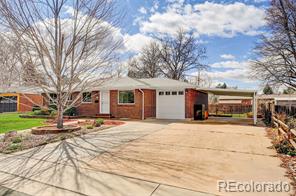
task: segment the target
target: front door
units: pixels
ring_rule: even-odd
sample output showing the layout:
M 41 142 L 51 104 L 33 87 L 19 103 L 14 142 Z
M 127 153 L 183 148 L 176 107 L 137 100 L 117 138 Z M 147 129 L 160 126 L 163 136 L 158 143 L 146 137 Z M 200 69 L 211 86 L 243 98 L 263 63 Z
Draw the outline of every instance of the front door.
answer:
M 110 95 L 109 91 L 100 91 L 100 113 L 103 114 L 109 114 L 110 112 Z

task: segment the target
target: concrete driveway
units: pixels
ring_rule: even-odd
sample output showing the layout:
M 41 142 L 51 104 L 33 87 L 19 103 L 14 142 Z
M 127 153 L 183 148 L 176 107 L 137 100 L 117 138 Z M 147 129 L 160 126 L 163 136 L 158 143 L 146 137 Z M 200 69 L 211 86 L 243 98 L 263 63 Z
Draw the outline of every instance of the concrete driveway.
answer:
M 0 155 L 0 194 L 8 193 L 12 195 L 112 195 L 151 195 L 155 196 L 184 195 L 243 195 L 247 193 L 236 193 L 218 192 L 217 185 L 217 180 L 234 180 L 242 182 L 276 182 L 280 181 L 289 182 L 285 176 L 285 170 L 280 167 L 281 162 L 275 155 L 274 150 L 269 149 L 270 141 L 265 136 L 264 128 L 248 126 L 172 123 L 161 121 L 153 122 L 129 122 L 125 125 L 86 135 L 80 138 L 75 138 L 20 152 L 10 155 Z M 274 195 L 289 195 L 286 193 L 277 193 Z M 272 193 L 265 193 L 266 196 Z

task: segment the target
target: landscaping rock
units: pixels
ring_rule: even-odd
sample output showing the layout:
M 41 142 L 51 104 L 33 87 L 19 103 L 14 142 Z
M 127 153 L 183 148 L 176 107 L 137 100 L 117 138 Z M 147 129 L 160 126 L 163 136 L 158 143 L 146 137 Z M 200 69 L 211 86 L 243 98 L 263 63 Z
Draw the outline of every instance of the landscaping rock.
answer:
M 5 133 L 4 137 L 4 141 L 10 140 L 12 138 L 16 136 L 17 136 L 17 131 L 10 131 L 6 133 Z
M 3 141 L 4 139 L 4 134 L 1 134 L 0 137 L 0 141 Z

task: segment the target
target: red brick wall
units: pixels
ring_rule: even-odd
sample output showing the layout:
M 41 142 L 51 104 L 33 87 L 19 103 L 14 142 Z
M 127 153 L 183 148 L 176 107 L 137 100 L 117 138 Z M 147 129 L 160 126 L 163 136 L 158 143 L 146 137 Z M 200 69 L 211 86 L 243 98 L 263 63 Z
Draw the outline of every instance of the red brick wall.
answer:
M 154 90 L 150 90 L 146 89 L 148 90 L 143 90 L 145 95 L 145 107 L 144 105 L 145 113 L 145 118 L 154 117 L 156 117 L 156 91 Z
M 185 117 L 188 118 L 193 118 L 194 109 L 194 105 L 197 104 L 205 104 L 206 106 L 206 111 L 208 108 L 208 94 L 206 93 L 201 92 L 194 89 L 186 89 L 185 96 Z
M 135 90 L 135 103 L 130 105 L 122 104 L 118 104 L 118 91 L 116 90 L 111 90 L 110 93 L 110 112 L 113 117 L 118 118 L 122 118 L 141 119 L 142 117 L 142 94 L 139 90 Z M 92 103 L 80 103 L 81 99 L 80 100 L 76 107 L 77 107 L 78 115 L 83 116 L 95 116 L 95 115 L 100 113 L 100 103 L 99 96 L 100 98 L 99 92 L 92 92 Z M 156 90 L 144 89 L 145 99 L 145 118 L 151 117 L 155 117 L 156 115 Z M 77 96 L 78 92 L 73 95 L 73 100 Z
M 90 103 L 82 103 L 80 98 L 80 101 L 77 107 L 78 115 L 83 116 L 96 116 L 94 115 L 99 114 L 100 108 L 100 95 L 98 91 L 94 91 L 93 93 L 92 91 L 92 102 Z M 73 99 L 75 99 L 75 95 L 73 95 Z M 77 97 L 77 94 L 76 95 Z
M 19 94 L 20 98 L 19 103 L 19 112 L 25 112 L 32 111 L 32 108 L 34 105 L 38 106 L 42 106 L 43 104 L 43 97 L 42 95 L 34 94 Z
M 139 90 L 135 90 L 135 103 L 133 104 L 128 105 L 124 104 L 118 104 L 118 91 L 116 90 L 111 90 L 110 93 L 110 108 L 111 114 L 113 117 L 120 118 L 124 118 L 141 119 L 142 117 L 142 94 Z M 144 91 L 143 89 L 145 96 L 145 118 L 150 117 L 155 117 L 156 109 L 156 103 L 155 90 L 151 90 L 145 89 Z

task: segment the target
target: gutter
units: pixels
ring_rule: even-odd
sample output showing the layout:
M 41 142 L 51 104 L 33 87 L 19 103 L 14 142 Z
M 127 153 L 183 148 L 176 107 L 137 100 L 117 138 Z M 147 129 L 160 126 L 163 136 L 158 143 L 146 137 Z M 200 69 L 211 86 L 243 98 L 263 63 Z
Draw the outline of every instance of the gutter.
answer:
M 143 90 L 141 89 L 138 90 L 142 93 L 142 120 L 146 119 L 145 118 L 144 114 L 145 116 L 145 108 L 144 110 L 145 103 L 145 99 L 144 95 L 145 95 Z

